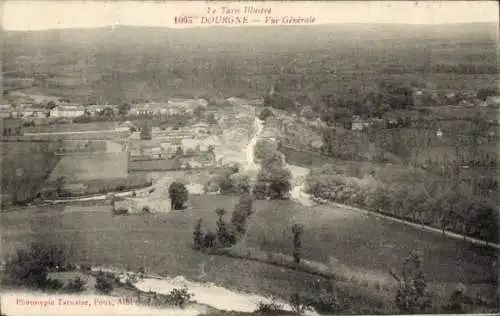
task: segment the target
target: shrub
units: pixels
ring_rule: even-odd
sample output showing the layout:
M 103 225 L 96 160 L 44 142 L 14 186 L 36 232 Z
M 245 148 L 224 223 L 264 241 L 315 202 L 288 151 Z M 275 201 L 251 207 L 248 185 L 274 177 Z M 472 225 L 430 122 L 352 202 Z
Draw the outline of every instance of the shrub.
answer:
M 99 271 L 98 275 L 97 275 L 95 287 L 97 291 L 104 294 L 108 294 L 112 292 L 114 288 L 114 284 L 115 280 L 114 276 L 111 274 L 105 273 L 101 271 Z
M 57 291 L 61 290 L 64 286 L 64 284 L 63 282 L 56 279 L 48 279 L 45 281 L 45 285 L 43 289 L 49 291 Z
M 261 111 L 259 115 L 258 114 L 259 119 L 264 121 L 270 116 L 274 116 L 273 112 L 270 109 L 266 108 L 265 109 Z
M 293 312 L 298 315 L 302 315 L 306 312 L 312 310 L 312 306 L 313 302 L 309 295 L 307 293 L 303 292 L 296 292 L 291 295 L 289 303 Z
M 299 265 L 300 261 L 301 241 L 301 235 L 303 231 L 303 226 L 300 224 L 293 224 L 292 228 L 293 238 L 293 254 L 294 262 Z
M 275 302 L 275 300 L 273 297 L 269 303 L 260 301 L 259 300 L 257 310 L 256 308 L 255 313 L 278 313 L 282 311 L 283 309 L 283 305 L 279 303 Z
M 128 209 L 124 208 L 120 208 L 116 209 L 113 209 L 113 214 L 116 215 L 123 215 L 128 214 Z
M 216 222 L 217 227 L 217 231 L 216 233 L 218 244 L 223 247 L 227 247 L 231 245 L 235 244 L 236 240 L 235 236 L 227 222 L 225 221 L 224 216 L 226 214 L 226 210 L 222 208 L 219 208 L 215 210 L 215 211 L 218 217 L 217 224 Z
M 196 223 L 193 233 L 193 241 L 194 249 L 198 250 L 203 248 L 204 244 L 204 236 L 202 230 L 203 221 L 202 218 L 199 218 Z
M 444 308 L 445 311 L 450 313 L 454 313 L 461 314 L 466 312 L 465 304 L 466 305 L 468 301 L 466 294 L 465 296 L 465 287 L 461 284 L 457 286 L 457 287 L 452 293 L 447 304 Z
M 184 287 L 180 289 L 174 288 L 170 293 L 165 296 L 165 302 L 166 304 L 175 306 L 180 308 L 184 308 L 194 295 L 191 293 L 189 293 L 187 287 L 184 286 Z
M 291 188 L 291 184 L 290 181 L 292 177 L 290 171 L 282 167 L 282 163 L 279 157 L 277 155 L 275 159 L 264 160 L 261 168 L 258 174 L 256 186 L 254 189 L 254 193 L 259 199 L 263 195 L 272 199 L 283 199 L 288 195 Z
M 248 194 L 241 196 L 236 206 L 231 218 L 231 223 L 234 228 L 239 234 L 243 234 L 246 229 L 246 224 L 248 217 L 252 214 L 252 210 L 253 198 Z
M 64 290 L 67 292 L 72 293 L 76 293 L 83 292 L 86 288 L 86 282 L 79 277 L 74 278 L 76 279 L 71 280 L 64 286 Z
M 39 289 L 58 289 L 62 287 L 62 283 L 48 278 L 48 271 L 56 271 L 59 267 L 66 266 L 66 254 L 63 246 L 54 244 L 33 243 L 28 250 L 23 249 L 18 250 L 15 256 L 7 261 L 5 267 L 5 273 L 2 281 L 7 284 L 26 286 Z
M 333 315 L 339 313 L 341 307 L 337 297 L 334 293 L 328 292 L 326 290 L 322 290 L 317 294 L 312 299 L 311 305 L 315 308 L 318 313 L 322 314 Z
M 173 182 L 169 187 L 169 197 L 171 201 L 171 208 L 175 210 L 183 209 L 184 205 L 187 201 L 188 197 L 188 191 L 185 186 L 185 185 L 179 182 Z
M 240 195 L 249 193 L 251 188 L 250 184 L 250 180 L 248 176 L 242 175 L 233 175 L 231 178 L 232 182 L 233 190 L 235 193 Z
M 266 198 L 267 194 L 267 184 L 263 181 L 258 181 L 254 186 L 253 190 L 253 194 L 256 199 L 258 200 L 262 200 Z
M 226 174 L 219 179 L 218 180 L 218 186 L 220 190 L 221 194 L 230 194 L 234 193 L 235 189 L 233 181 L 229 174 Z
M 396 304 L 402 313 L 408 314 L 411 313 L 423 313 L 431 304 L 430 294 L 427 289 L 427 284 L 424 275 L 421 256 L 413 252 L 409 257 L 404 260 L 402 277 L 398 278 L 400 285 L 396 297 Z
M 143 206 L 142 211 L 144 213 L 151 213 L 151 210 L 149 206 Z
M 77 265 L 73 263 L 67 263 L 63 268 L 62 270 L 65 271 L 76 271 L 77 269 Z
M 89 264 L 82 264 L 80 267 L 81 270 L 84 271 L 91 271 L 91 265 Z
M 214 232 L 210 232 L 210 231 L 206 233 L 204 237 L 204 241 L 203 244 L 204 248 L 212 248 L 215 246 L 217 238 L 217 236 Z

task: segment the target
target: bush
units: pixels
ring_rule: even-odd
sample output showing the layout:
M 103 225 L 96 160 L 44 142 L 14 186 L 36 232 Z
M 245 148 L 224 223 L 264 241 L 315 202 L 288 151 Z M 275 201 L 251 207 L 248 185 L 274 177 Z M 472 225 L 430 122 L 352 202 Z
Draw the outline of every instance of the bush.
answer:
M 187 202 L 188 196 L 188 191 L 185 186 L 185 185 L 179 182 L 173 182 L 169 187 L 169 197 L 171 201 L 171 208 L 175 210 L 179 210 L 184 208 L 185 203 Z
M 281 154 L 276 151 L 272 154 L 261 161 L 261 167 L 257 176 L 257 182 L 254 188 L 254 193 L 259 200 L 264 193 L 264 197 L 272 199 L 282 199 L 287 197 L 290 191 L 291 187 L 290 181 L 292 177 L 291 172 L 287 169 L 283 168 L 283 163 Z
M 64 288 L 64 283 L 63 282 L 56 279 L 47 279 L 45 283 L 45 285 L 44 290 L 51 291 L 58 291 Z
M 408 258 L 406 258 L 403 264 L 403 270 L 402 277 L 397 277 L 400 284 L 396 297 L 396 304 L 402 313 L 407 314 L 419 314 L 424 313 L 431 303 L 430 294 L 427 289 L 427 285 L 423 269 L 421 256 L 413 252 Z
M 299 224 L 293 224 L 292 228 L 293 238 L 293 255 L 294 261 L 297 265 L 298 264 L 300 263 L 301 249 L 301 235 L 303 232 L 303 225 Z
M 198 250 L 203 248 L 204 246 L 204 236 L 202 230 L 203 221 L 202 218 L 199 218 L 196 223 L 193 233 L 193 241 L 194 249 Z
M 91 271 L 91 267 L 92 268 L 90 264 L 82 264 L 80 267 L 81 271 L 85 271 L 87 272 Z
M 128 209 L 124 208 L 120 208 L 116 209 L 113 209 L 113 214 L 116 215 L 123 215 L 128 214 Z
M 340 304 L 337 297 L 334 293 L 327 292 L 326 290 L 321 290 L 317 296 L 316 294 L 312 300 L 311 305 L 315 308 L 318 313 L 322 314 L 333 315 L 339 313 L 341 308 Z
M 2 282 L 13 285 L 24 286 L 39 289 L 46 290 L 61 289 L 62 283 L 55 280 L 48 279 L 48 271 L 56 271 L 61 267 L 66 266 L 66 254 L 63 246 L 54 244 L 33 243 L 28 250 L 18 250 L 15 256 L 6 261 L 5 272 Z
M 452 293 L 447 304 L 444 308 L 445 311 L 451 313 L 455 313 L 459 314 L 466 313 L 466 307 L 465 307 L 469 300 L 465 294 L 465 287 L 462 285 L 458 285 L 457 287 Z
M 261 200 L 265 199 L 268 194 L 267 193 L 267 184 L 263 181 L 258 181 L 254 186 L 253 190 L 253 194 L 254 196 L 257 200 Z
M 234 212 L 232 213 L 231 222 L 232 225 L 236 231 L 241 234 L 245 233 L 246 227 L 246 223 L 249 216 L 253 213 L 252 209 L 253 199 L 251 195 L 247 194 L 241 196 L 237 204 L 236 204 Z
M 188 292 L 188 288 L 184 286 L 184 287 L 180 289 L 174 288 L 170 293 L 165 296 L 165 303 L 169 305 L 175 306 L 180 308 L 184 308 L 189 302 L 194 295 L 194 294 Z
M 203 246 L 205 248 L 212 248 L 215 246 L 217 238 L 217 236 L 214 232 L 210 232 L 210 231 L 206 233 L 204 237 Z
M 248 176 L 242 175 L 238 175 L 234 174 L 236 175 L 231 176 L 231 179 L 234 193 L 238 194 L 240 195 L 249 193 L 251 188 L 250 184 L 250 180 Z
M 227 174 L 218 179 L 218 186 L 220 190 L 221 194 L 230 194 L 234 193 L 235 189 L 234 186 L 233 181 L 229 174 Z
M 283 311 L 283 305 L 279 303 L 275 302 L 274 298 L 268 303 L 260 301 L 258 302 L 258 306 L 256 310 L 255 309 L 255 313 L 278 313 L 282 311 Z
M 268 117 L 273 116 L 274 116 L 273 112 L 270 109 L 266 108 L 265 109 L 261 111 L 259 115 L 258 114 L 259 119 L 265 121 Z
M 236 244 L 236 237 L 229 224 L 225 221 L 224 216 L 226 214 L 226 210 L 223 208 L 219 208 L 215 210 L 218 217 L 217 224 L 216 222 L 217 228 L 217 233 L 216 231 L 217 240 L 218 244 L 222 247 L 227 247 Z
M 95 287 L 97 291 L 104 294 L 108 294 L 112 292 L 114 288 L 115 279 L 113 275 L 108 273 L 105 273 L 101 271 L 99 271 L 98 275 L 97 275 Z
M 303 292 L 296 292 L 291 295 L 289 303 L 293 312 L 298 315 L 302 315 L 306 312 L 312 310 L 313 301 L 310 296 L 307 293 Z
M 83 292 L 86 288 L 86 282 L 79 277 L 74 278 L 76 279 L 71 280 L 64 287 L 64 291 L 67 292 L 72 293 L 76 293 Z

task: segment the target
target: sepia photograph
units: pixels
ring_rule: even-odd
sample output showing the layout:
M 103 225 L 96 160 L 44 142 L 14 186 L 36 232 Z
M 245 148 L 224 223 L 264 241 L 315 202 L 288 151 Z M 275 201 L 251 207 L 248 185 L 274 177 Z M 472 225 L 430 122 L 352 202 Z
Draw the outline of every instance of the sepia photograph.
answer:
M 499 138 L 500 134 L 499 37 L 499 3 L 493 1 L 40 1 L 7 0 L 0 3 L 0 316 L 145 315 L 215 316 L 308 315 L 498 314 L 500 310 L 499 269 Z

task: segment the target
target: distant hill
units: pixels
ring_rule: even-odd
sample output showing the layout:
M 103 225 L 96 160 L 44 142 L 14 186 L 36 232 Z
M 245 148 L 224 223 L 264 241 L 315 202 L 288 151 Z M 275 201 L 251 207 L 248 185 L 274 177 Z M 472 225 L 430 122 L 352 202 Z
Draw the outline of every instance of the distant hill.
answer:
M 2 57 L 6 91 L 20 89 L 27 93 L 41 93 L 66 97 L 84 102 L 129 102 L 136 99 L 145 100 L 153 99 L 162 100 L 172 97 L 212 96 L 258 98 L 266 94 L 270 87 L 278 82 L 297 95 L 323 89 L 325 84 L 338 84 L 338 80 L 331 79 L 336 72 L 348 74 L 342 80 L 347 86 L 351 80 L 368 80 L 385 69 L 398 73 L 416 73 L 415 67 L 425 68 L 432 64 L 443 63 L 449 70 L 449 63 L 481 65 L 485 69 L 496 64 L 497 25 L 493 23 L 471 23 L 424 26 L 384 24 L 334 24 L 307 26 L 291 26 L 178 28 L 125 26 L 90 29 L 66 29 L 35 31 L 5 31 Z M 23 85 L 33 79 L 31 88 Z M 30 79 L 19 83 L 16 79 Z
M 123 46 L 150 45 L 168 46 L 182 44 L 193 46 L 203 45 L 214 46 L 221 44 L 240 46 L 254 46 L 261 47 L 267 44 L 274 46 L 285 44 L 295 47 L 300 46 L 307 47 L 304 43 L 322 43 L 332 41 L 353 41 L 404 40 L 459 40 L 463 39 L 488 40 L 496 41 L 498 24 L 492 23 L 470 23 L 468 24 L 418 25 L 398 24 L 331 24 L 308 26 L 278 26 L 228 27 L 220 26 L 178 29 L 180 28 L 129 26 L 110 27 L 90 29 L 58 29 L 38 31 L 6 31 L 5 45 L 41 46 L 62 45 L 83 45 L 102 44 Z

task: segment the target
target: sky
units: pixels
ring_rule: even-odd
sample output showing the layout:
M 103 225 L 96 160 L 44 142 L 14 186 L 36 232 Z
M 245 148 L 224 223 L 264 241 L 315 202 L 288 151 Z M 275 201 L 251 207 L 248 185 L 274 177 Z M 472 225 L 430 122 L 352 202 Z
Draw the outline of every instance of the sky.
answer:
M 219 16 L 223 6 L 242 9 L 246 6 L 271 9 L 271 16 L 280 18 L 288 16 L 315 17 L 315 24 L 334 23 L 386 23 L 433 24 L 476 22 L 498 22 L 498 5 L 496 1 L 352 1 L 345 2 L 339 1 L 322 2 L 318 1 L 288 2 L 284 1 L 246 2 L 197 1 L 193 2 L 183 1 L 166 2 L 100 1 L 34 1 L 12 0 L 3 3 L 3 28 L 9 30 L 38 30 L 58 28 L 91 28 L 116 25 L 183 27 L 174 23 L 174 17 L 179 15 L 208 16 L 209 7 L 218 11 L 215 15 Z M 200 19 L 195 18 L 192 26 L 201 26 Z M 259 22 L 252 25 L 261 25 L 265 23 L 262 17 Z

